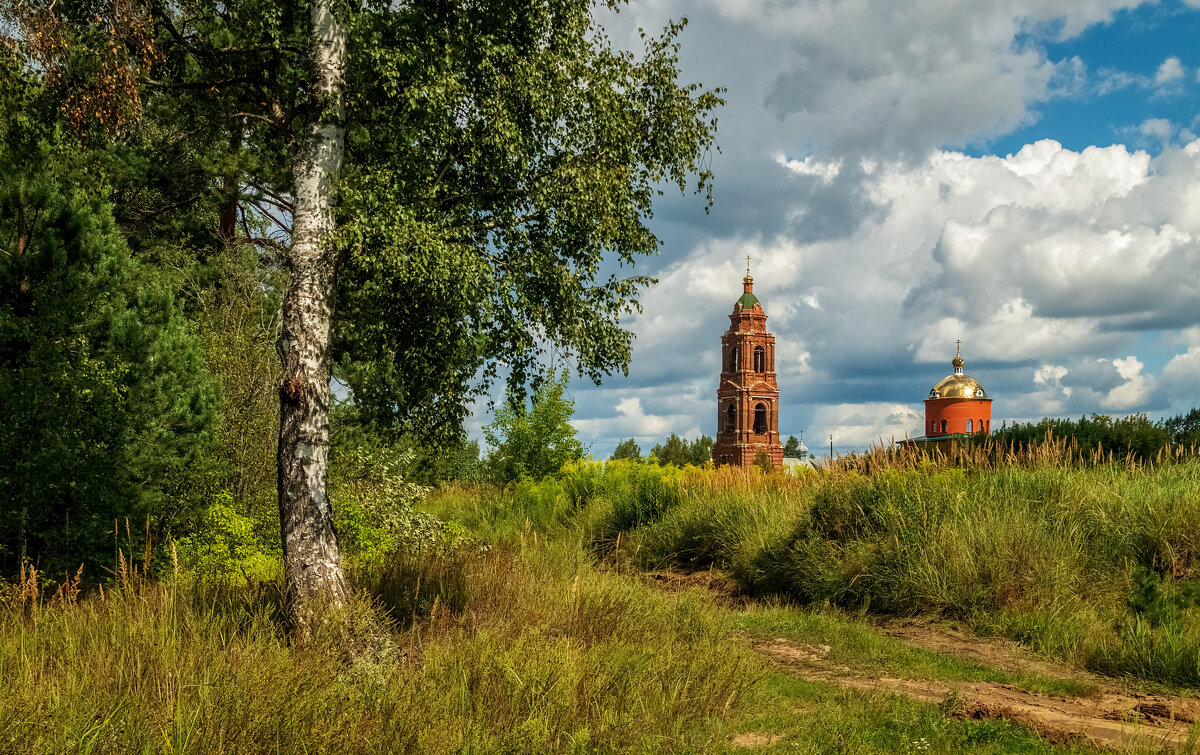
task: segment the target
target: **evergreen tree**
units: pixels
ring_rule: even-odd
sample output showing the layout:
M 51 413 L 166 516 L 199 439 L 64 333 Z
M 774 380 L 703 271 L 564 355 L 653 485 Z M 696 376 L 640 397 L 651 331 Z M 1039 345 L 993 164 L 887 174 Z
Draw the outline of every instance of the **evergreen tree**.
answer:
M 124 534 L 126 518 L 139 528 L 147 515 L 164 531 L 190 514 L 180 504 L 178 485 L 210 440 L 220 393 L 204 371 L 201 351 L 163 276 L 135 261 L 114 222 L 110 208 L 93 199 L 64 197 L 49 180 L 28 180 L 17 175 L 0 185 L 0 236 L 8 248 L 0 260 L 0 418 L 0 536 L 8 572 L 14 570 L 17 558 L 28 558 L 49 569 L 73 568 L 82 561 L 111 563 L 115 519 Z
M 791 458 L 803 458 L 802 456 L 799 439 L 795 436 L 789 436 L 784 447 L 784 457 Z

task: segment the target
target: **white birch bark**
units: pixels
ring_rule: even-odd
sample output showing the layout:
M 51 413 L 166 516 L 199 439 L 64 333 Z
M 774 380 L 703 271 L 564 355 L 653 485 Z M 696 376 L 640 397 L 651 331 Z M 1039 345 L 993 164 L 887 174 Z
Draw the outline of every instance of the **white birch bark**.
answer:
M 346 34 L 334 15 L 333 0 L 312 0 L 311 18 L 312 110 L 293 161 L 294 201 L 292 246 L 289 255 L 290 279 L 282 304 L 282 332 L 278 346 L 283 365 L 278 466 L 278 486 L 285 571 L 290 610 L 299 636 L 307 636 L 312 631 L 313 613 L 318 604 L 344 605 L 349 597 L 327 495 L 331 361 L 330 349 L 336 272 L 334 241 L 333 192 L 342 167 L 344 144 L 342 89 L 346 52 Z

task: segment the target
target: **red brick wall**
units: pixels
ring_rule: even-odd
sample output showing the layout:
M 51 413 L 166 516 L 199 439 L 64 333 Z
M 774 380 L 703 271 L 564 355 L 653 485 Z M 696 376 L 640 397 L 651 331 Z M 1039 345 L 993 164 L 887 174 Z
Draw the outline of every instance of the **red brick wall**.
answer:
M 716 465 L 728 464 L 744 467 L 752 465 L 760 452 L 765 452 L 776 469 L 782 469 L 783 449 L 779 435 L 779 395 L 775 370 L 775 338 L 765 327 L 766 315 L 758 303 L 749 311 L 735 305 L 729 330 L 722 337 L 722 370 L 717 393 L 717 430 L 712 458 Z M 765 408 L 766 432 L 754 433 L 755 408 L 760 404 Z M 761 346 L 764 353 L 761 373 L 755 370 L 754 349 Z M 733 405 L 736 418 L 733 428 L 728 428 L 728 407 Z M 733 353 L 735 347 L 738 351 L 738 369 L 734 370 Z
M 942 398 L 925 400 L 925 424 L 923 434 L 928 437 L 957 433 L 970 433 L 990 432 L 991 408 L 991 399 Z M 941 428 L 943 419 L 947 422 L 945 432 Z M 967 419 L 972 420 L 971 430 L 967 428 Z M 983 427 L 979 427 L 982 419 Z

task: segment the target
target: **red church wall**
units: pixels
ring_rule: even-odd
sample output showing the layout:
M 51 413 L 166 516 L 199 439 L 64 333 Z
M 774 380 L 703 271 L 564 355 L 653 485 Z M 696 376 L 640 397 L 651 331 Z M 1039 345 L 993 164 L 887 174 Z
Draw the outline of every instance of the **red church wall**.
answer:
M 990 431 L 990 421 L 991 399 L 942 398 L 925 400 L 925 424 L 924 431 L 927 437 L 959 433 L 977 433 Z M 946 420 L 946 429 L 942 429 L 942 420 Z M 972 421 L 971 429 L 967 425 L 968 420 Z

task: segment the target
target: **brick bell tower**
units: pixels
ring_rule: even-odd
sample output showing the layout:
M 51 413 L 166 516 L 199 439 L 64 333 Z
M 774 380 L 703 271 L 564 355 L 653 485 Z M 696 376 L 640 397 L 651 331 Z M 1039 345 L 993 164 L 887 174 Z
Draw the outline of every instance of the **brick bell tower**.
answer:
M 783 451 L 778 429 L 779 395 L 774 364 L 775 338 L 765 327 L 767 317 L 753 290 L 753 279 L 750 275 L 748 255 L 743 295 L 735 302 L 730 318 L 730 328 L 722 337 L 722 369 L 717 394 L 718 425 L 713 454 L 714 465 L 752 466 L 759 453 L 765 453 L 775 469 L 782 469 Z

